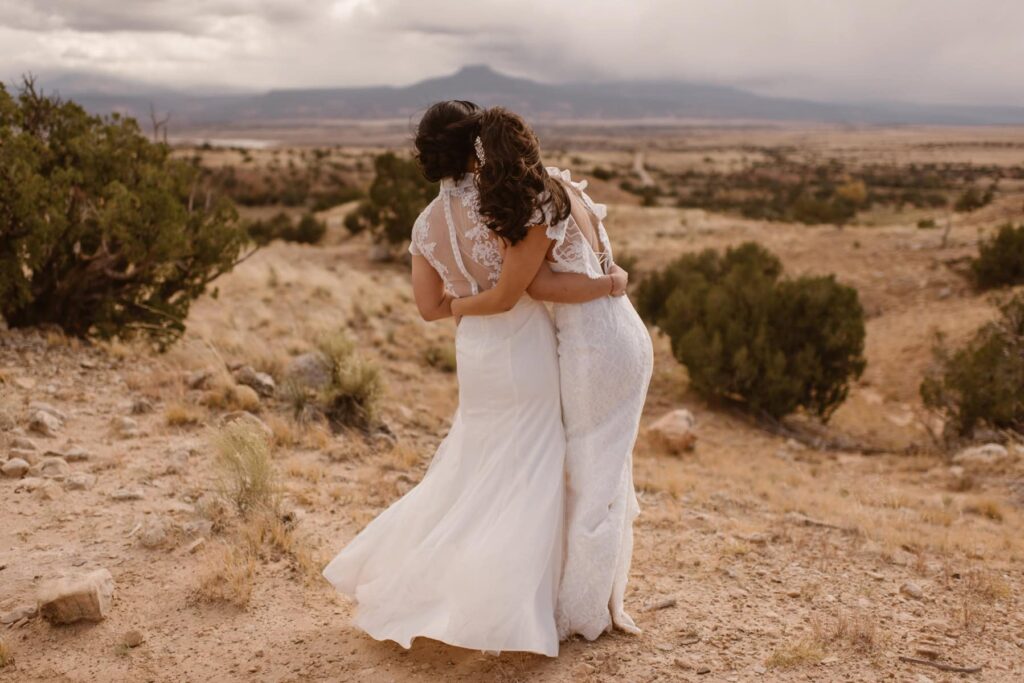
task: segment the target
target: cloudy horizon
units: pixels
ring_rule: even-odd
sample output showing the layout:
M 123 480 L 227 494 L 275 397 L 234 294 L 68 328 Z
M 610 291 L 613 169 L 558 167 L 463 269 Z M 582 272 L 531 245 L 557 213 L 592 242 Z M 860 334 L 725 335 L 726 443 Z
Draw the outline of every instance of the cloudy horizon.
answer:
M 468 5 L 450 0 L 307 0 L 301 4 L 292 0 L 137 0 L 129 4 L 112 0 L 0 0 L 0 78 L 8 82 L 23 73 L 89 75 L 164 87 L 240 90 L 406 84 L 454 72 L 467 64 L 485 64 L 504 73 L 548 82 L 618 79 L 695 81 L 733 86 L 767 95 L 836 101 L 878 101 L 1024 106 L 1024 4 L 1013 0 L 981 0 L 971 3 L 954 0 L 841 0 L 825 3 L 808 0 L 717 0 L 553 3 L 549 0 L 484 0 Z

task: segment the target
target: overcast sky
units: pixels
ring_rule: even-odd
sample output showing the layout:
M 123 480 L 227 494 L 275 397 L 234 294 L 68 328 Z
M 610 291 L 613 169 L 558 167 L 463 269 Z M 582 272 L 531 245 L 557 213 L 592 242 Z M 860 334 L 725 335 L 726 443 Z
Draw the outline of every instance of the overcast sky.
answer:
M 908 101 L 1024 105 L 1024 0 L 505 0 L 0 0 L 0 77 L 8 80 L 28 70 L 43 75 L 76 70 L 170 86 L 207 86 L 258 89 L 284 87 L 403 84 L 453 71 L 466 64 L 485 63 L 507 73 L 549 81 L 614 78 L 666 78 L 731 84 L 768 94 L 844 100 L 891 99 Z

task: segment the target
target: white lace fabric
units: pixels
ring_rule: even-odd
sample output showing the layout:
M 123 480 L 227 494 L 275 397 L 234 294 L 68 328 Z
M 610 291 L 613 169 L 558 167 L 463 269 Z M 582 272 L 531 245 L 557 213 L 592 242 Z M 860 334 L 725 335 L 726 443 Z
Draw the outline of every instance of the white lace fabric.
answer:
M 500 276 L 505 244 L 482 221 L 479 214 L 479 195 L 472 175 L 467 173 L 458 181 L 447 179 L 442 180 L 439 194 L 420 215 L 413 226 L 409 250 L 411 254 L 424 256 L 442 278 L 448 293 L 456 297 L 469 296 L 493 287 Z
M 566 469 L 566 536 L 564 565 L 557 603 L 556 620 L 560 639 L 576 634 L 592 640 L 613 626 L 634 634 L 639 631 L 625 610 L 624 601 L 633 545 L 632 523 L 639 510 L 632 480 L 632 453 L 653 367 L 653 352 L 649 332 L 626 297 L 605 297 L 582 304 L 558 304 L 553 307 L 558 341 L 562 412 L 567 436 Z M 551 266 L 554 271 L 581 273 L 593 278 L 607 273 L 612 263 L 612 250 L 603 222 L 608 212 L 585 193 L 586 182 L 573 182 L 568 171 L 548 170 L 568 188 L 573 210 L 565 220 L 548 226 L 548 235 L 554 242 Z

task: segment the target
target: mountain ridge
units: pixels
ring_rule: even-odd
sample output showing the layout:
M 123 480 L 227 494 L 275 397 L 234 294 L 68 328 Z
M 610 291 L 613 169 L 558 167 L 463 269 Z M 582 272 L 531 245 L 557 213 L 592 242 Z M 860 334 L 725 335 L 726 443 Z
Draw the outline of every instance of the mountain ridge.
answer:
M 117 112 L 139 118 L 148 117 L 151 105 L 160 111 L 169 112 L 179 126 L 248 122 L 310 122 L 334 119 L 414 118 L 433 102 L 442 99 L 470 99 L 484 106 L 503 105 L 535 120 L 568 119 L 688 120 L 711 119 L 850 124 L 1012 125 L 1024 123 L 1024 107 L 1002 106 L 932 105 L 880 102 L 852 104 L 760 95 L 731 86 L 666 80 L 545 83 L 501 73 L 485 65 L 469 65 L 451 74 L 430 78 L 405 86 L 273 89 L 263 92 L 198 93 L 138 86 L 135 92 L 116 92 L 118 87 L 132 89 L 123 80 L 104 85 L 95 78 L 81 80 L 82 88 L 69 75 L 59 78 L 57 91 L 77 101 L 94 114 Z

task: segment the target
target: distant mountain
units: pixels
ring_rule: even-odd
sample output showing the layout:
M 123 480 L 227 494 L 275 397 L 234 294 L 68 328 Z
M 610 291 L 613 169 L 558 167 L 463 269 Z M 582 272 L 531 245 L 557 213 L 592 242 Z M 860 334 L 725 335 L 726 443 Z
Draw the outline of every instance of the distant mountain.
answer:
M 95 113 L 119 112 L 142 119 L 148 118 L 151 105 L 161 112 L 171 112 L 175 127 L 247 123 L 297 123 L 331 119 L 413 118 L 433 102 L 444 99 L 469 99 L 485 106 L 501 104 L 536 120 L 565 119 L 677 119 L 746 120 L 870 124 L 985 125 L 1024 124 L 1024 107 L 939 105 L 931 106 L 893 103 L 843 104 L 763 96 L 726 86 L 665 81 L 620 81 L 547 84 L 501 74 L 486 66 L 468 66 L 453 74 L 402 87 L 376 87 L 274 90 L 262 93 L 229 93 L 189 92 L 127 87 L 123 82 L 78 81 L 65 75 L 57 84 L 41 84 L 71 97 Z

